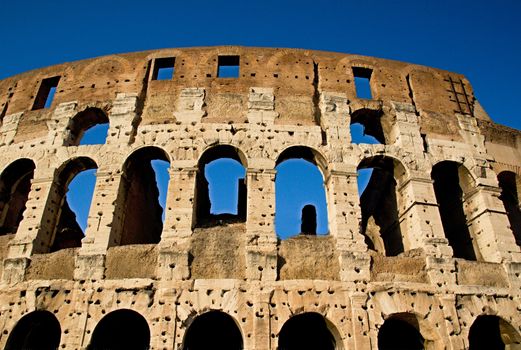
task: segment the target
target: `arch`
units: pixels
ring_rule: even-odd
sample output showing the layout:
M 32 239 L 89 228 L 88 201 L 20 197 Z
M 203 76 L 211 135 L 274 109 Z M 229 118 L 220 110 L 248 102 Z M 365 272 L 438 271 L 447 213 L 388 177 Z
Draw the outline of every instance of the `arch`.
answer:
M 480 315 L 475 320 L 469 330 L 469 350 L 512 350 L 521 348 L 521 335 L 512 325 L 500 317 L 493 315 Z
M 324 174 L 327 170 L 327 163 L 322 154 L 312 148 L 304 146 L 291 146 L 282 151 L 276 161 L 275 194 L 276 198 L 275 223 L 277 235 L 282 238 L 287 238 L 296 234 L 327 234 L 328 230 L 327 200 Z
M 0 176 L 0 235 L 6 234 L 15 233 L 23 217 L 31 186 L 31 181 L 34 176 L 35 165 L 33 161 L 27 158 L 23 158 L 15 161 L 6 167 Z
M 97 164 L 91 158 L 85 157 L 78 157 L 69 160 L 62 164 L 55 172 L 54 180 L 50 190 L 46 205 L 45 215 L 47 219 L 44 223 L 38 236 L 39 244 L 35 244 L 36 250 L 40 253 L 53 252 L 61 249 L 79 247 L 84 236 L 84 233 L 77 221 L 75 212 L 71 208 L 67 198 L 67 194 L 71 181 L 81 172 L 91 169 L 97 169 Z M 83 201 L 90 203 L 90 198 L 84 198 Z
M 480 259 L 478 245 L 469 228 L 467 217 L 466 209 L 464 205 L 465 198 L 465 194 L 470 192 L 474 186 L 474 180 L 468 169 L 461 164 L 453 161 L 442 161 L 435 164 L 432 169 L 431 174 L 434 190 L 445 235 L 449 242 L 453 250 L 454 257 L 472 260 L 476 260 Z
M 6 343 L 5 350 L 31 349 L 52 350 L 58 349 L 61 337 L 61 329 L 60 324 L 56 317 L 51 312 L 43 310 L 37 310 L 23 316 L 16 324 L 8 338 Z
M 322 153 L 311 147 L 298 145 L 296 146 L 290 146 L 283 150 L 278 156 L 275 163 L 276 167 L 283 162 L 289 159 L 303 159 L 317 166 L 325 179 L 329 175 L 328 168 L 328 162 L 326 158 Z
M 233 146 L 221 144 L 206 149 L 201 155 L 198 161 L 198 171 L 196 177 L 195 200 L 194 212 L 197 226 L 211 226 L 222 221 L 243 222 L 246 220 L 246 199 L 247 199 L 245 175 L 219 172 L 221 179 L 226 181 L 230 187 L 236 188 L 237 200 L 233 203 L 234 196 L 230 196 L 232 200 L 224 206 L 228 207 L 235 206 L 236 210 L 225 209 L 223 212 L 214 214 L 213 209 L 214 204 L 210 195 L 213 180 L 208 178 L 208 172 L 210 164 L 220 167 L 227 165 L 232 168 L 242 167 L 244 171 L 247 167 L 247 158 L 241 150 Z M 214 202 L 220 199 L 213 198 Z M 242 172 L 238 170 L 237 173 Z
M 497 175 L 499 187 L 501 188 L 501 193 L 499 197 L 503 203 L 509 220 L 511 230 L 512 230 L 517 245 L 521 246 L 521 212 L 519 200 L 519 190 L 521 185 L 521 181 L 519 177 L 516 173 L 509 171 L 503 171 Z
M 76 146 L 82 144 L 104 144 L 106 140 L 109 121 L 107 114 L 102 109 L 94 107 L 88 107 L 75 115 L 69 122 L 67 128 L 68 132 L 67 139 L 63 141 L 65 146 Z M 94 140 L 90 140 L 86 143 L 82 142 L 87 131 L 92 131 L 94 127 L 104 126 L 101 133 L 105 132 L 105 135 L 98 135 Z
M 414 314 L 406 313 L 398 313 L 390 316 L 383 324 L 380 328 L 378 334 L 378 350 L 392 350 L 396 349 L 405 350 L 422 350 L 428 348 L 426 345 L 426 341 L 420 331 L 418 320 Z
M 168 154 L 161 148 L 153 146 L 147 146 L 134 151 L 126 160 L 122 169 L 122 175 L 117 198 L 110 245 L 151 244 L 159 243 L 163 227 L 163 209 L 159 201 L 160 189 L 157 185 L 162 185 L 166 188 L 167 184 L 157 183 L 156 178 L 157 174 L 154 168 L 156 161 L 162 162 L 166 166 L 170 165 Z
M 95 328 L 87 350 L 116 349 L 149 349 L 150 343 L 150 329 L 146 320 L 142 315 L 135 311 L 128 309 L 120 309 L 109 313 L 101 319 Z
M 243 340 L 241 332 L 235 320 L 229 315 L 220 311 L 209 311 L 196 317 L 189 326 L 184 337 L 183 346 L 183 350 L 197 350 L 216 349 L 239 350 L 243 349 Z
M 395 256 L 405 251 L 405 246 L 400 225 L 400 217 L 404 214 L 400 212 L 401 195 L 398 189 L 407 176 L 407 170 L 400 161 L 392 157 L 380 155 L 362 159 L 357 168 L 359 175 L 361 170 L 366 169 L 372 169 L 371 173 L 367 174 L 368 178 L 367 186 L 362 190 L 359 186 L 360 205 L 362 213 L 361 227 L 361 232 L 369 248 L 377 251 L 387 256 Z
M 285 322 L 280 331 L 278 339 L 278 350 L 285 350 L 316 349 L 327 350 L 334 350 L 343 348 L 337 329 L 320 314 L 313 312 L 307 312 L 292 317 Z

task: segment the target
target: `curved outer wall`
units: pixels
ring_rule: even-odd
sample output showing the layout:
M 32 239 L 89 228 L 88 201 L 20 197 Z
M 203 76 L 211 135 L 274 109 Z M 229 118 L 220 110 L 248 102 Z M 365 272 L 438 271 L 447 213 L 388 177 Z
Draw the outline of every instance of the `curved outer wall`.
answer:
M 37 309 L 52 311 L 62 325 L 61 349 L 86 348 L 97 324 L 110 311 L 129 308 L 141 314 L 149 323 L 152 349 L 181 349 L 186 330 L 196 316 L 209 310 L 221 310 L 232 316 L 241 330 L 245 349 L 276 349 L 281 326 L 293 315 L 311 311 L 323 315 L 331 326 L 339 349 L 377 349 L 378 330 L 387 318 L 399 313 L 413 315 L 429 349 L 462 349 L 467 347 L 470 326 L 480 314 L 498 315 L 519 332 L 521 324 L 521 255 L 499 195 L 497 175 L 506 170 L 521 176 L 520 132 L 493 123 L 473 95 L 470 83 L 462 75 L 422 66 L 356 55 L 289 49 L 226 47 L 171 49 L 107 56 L 40 69 L 0 80 L 0 169 L 23 157 L 36 163 L 26 209 L 15 234 L 0 236 L 0 254 L 3 264 L 0 298 L 0 347 L 4 347 L 11 331 L 22 316 Z M 114 226 L 122 213 L 116 210 L 125 161 L 133 151 L 150 145 L 163 149 L 170 162 L 166 216 L 159 244 L 117 245 Z M 274 228 L 276 160 L 290 146 L 305 146 L 314 150 L 325 181 L 330 235 L 277 240 Z M 196 228 L 195 196 L 198 159 L 204 151 L 218 144 L 232 145 L 242 152 L 246 168 L 247 222 L 220 227 Z M 369 251 L 360 230 L 362 212 L 356 184 L 357 166 L 366 159 L 390 159 L 393 163 L 404 252 L 394 257 Z M 86 232 L 80 247 L 48 253 L 54 212 L 48 210 L 58 170 L 70 159 L 87 156 L 97 164 L 97 177 Z M 468 178 L 464 201 L 468 224 L 480 252 L 477 262 L 456 258 L 444 233 L 431 177 L 432 166 L 446 160 L 457 162 Z M 69 146 L 71 118 L 90 107 L 99 108 L 109 116 L 110 128 L 105 145 Z M 386 143 L 377 145 L 351 143 L 350 121 L 365 117 L 367 130 L 378 123 Z M 43 79 L 60 76 L 51 107 L 32 110 Z M 372 99 L 357 99 L 352 68 L 371 70 Z M 218 56 L 240 56 L 239 78 L 217 78 Z M 175 57 L 175 72 L 172 80 L 152 80 L 154 64 L 164 57 Z

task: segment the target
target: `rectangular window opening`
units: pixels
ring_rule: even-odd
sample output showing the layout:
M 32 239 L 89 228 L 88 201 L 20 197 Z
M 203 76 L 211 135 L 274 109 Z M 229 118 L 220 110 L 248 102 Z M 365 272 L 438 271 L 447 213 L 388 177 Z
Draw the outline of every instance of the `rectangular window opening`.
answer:
M 154 60 L 154 67 L 152 76 L 152 80 L 170 80 L 173 78 L 175 70 L 174 65 L 175 67 L 175 57 L 168 57 L 164 58 L 158 58 Z
M 372 99 L 372 94 L 370 85 L 370 81 L 372 70 L 368 68 L 358 67 L 353 67 L 353 72 L 355 83 L 356 94 L 358 98 L 368 99 Z
M 240 56 L 218 56 L 218 68 L 217 77 L 222 78 L 239 78 L 239 70 Z
M 53 101 L 54 97 L 60 78 L 60 76 L 54 76 L 56 77 L 47 78 L 42 80 L 41 84 L 39 89 L 33 106 L 33 110 L 41 109 L 50 107 Z

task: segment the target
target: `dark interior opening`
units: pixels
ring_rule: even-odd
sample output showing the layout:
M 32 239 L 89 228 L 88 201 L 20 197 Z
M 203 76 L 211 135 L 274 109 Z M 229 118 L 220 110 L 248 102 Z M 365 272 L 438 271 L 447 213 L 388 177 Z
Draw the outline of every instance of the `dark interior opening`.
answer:
M 460 185 L 458 169 L 460 164 L 449 161 L 444 161 L 435 165 L 432 170 L 431 176 L 434 182 L 433 184 L 443 228 L 447 239 L 453 250 L 454 257 L 470 260 L 477 260 L 472 238 L 468 227 L 463 205 L 463 191 Z
M 175 57 L 167 57 L 163 58 L 158 58 L 154 60 L 154 66 L 151 79 L 154 80 L 170 80 L 173 78 L 175 71 Z
M 211 311 L 196 317 L 186 332 L 183 350 L 205 350 L 209 349 L 222 350 L 239 350 L 243 349 L 243 343 L 241 333 L 234 320 L 228 315 L 219 311 Z
M 34 311 L 22 317 L 18 322 L 10 334 L 6 344 L 5 350 L 35 349 L 44 350 L 55 350 L 59 347 L 61 335 L 61 328 L 59 322 L 51 312 L 45 311 Z
M 335 339 L 328 327 L 326 321 L 322 315 L 315 313 L 304 313 L 290 318 L 283 326 L 279 334 L 278 349 L 281 350 L 296 350 L 309 349 L 334 350 L 336 346 Z
M 54 237 L 49 251 L 54 252 L 63 249 L 70 248 L 81 247 L 81 241 L 85 235 L 77 220 L 76 215 L 71 208 L 66 196 L 70 182 L 81 172 L 90 169 L 97 169 L 97 165 L 91 158 L 81 157 L 69 161 L 60 172 L 56 181 L 54 194 L 56 197 L 50 200 L 50 205 L 59 205 L 57 212 L 55 231 Z M 92 198 L 85 198 L 85 200 L 92 200 Z
M 81 145 L 92 144 L 104 144 L 106 141 L 109 120 L 105 112 L 99 108 L 89 107 L 72 118 L 67 128 L 69 131 L 69 139 L 65 141 L 64 145 L 69 146 L 83 144 Z M 99 137 L 94 138 L 90 138 L 89 142 L 83 142 L 87 132 L 98 126 L 105 125 L 105 131 L 104 135 L 99 135 Z
M 477 318 L 472 325 L 469 332 L 469 350 L 505 350 L 505 345 L 501 338 L 500 325 L 500 320 L 497 316 L 483 315 Z
M 372 69 L 361 67 L 352 67 L 354 77 L 356 93 L 358 98 L 368 99 L 372 99 L 372 93 L 370 85 L 370 81 L 372 73 Z
M 41 109 L 45 108 L 49 108 L 54 98 L 54 95 L 60 79 L 60 76 L 57 76 L 44 79 L 42 81 L 33 105 L 33 110 Z
M 228 55 L 226 56 L 218 56 L 218 68 L 217 77 L 222 78 L 238 78 L 240 71 L 240 56 L 236 55 Z
M 414 316 L 410 315 L 403 315 L 408 317 L 411 320 L 404 320 L 397 318 L 391 318 L 386 320 L 380 329 L 378 335 L 378 350 L 424 350 L 424 340 L 418 329 L 417 321 Z
M 236 162 L 245 167 L 245 161 L 235 147 L 227 145 L 220 145 L 209 149 L 203 153 L 198 162 L 198 172 L 196 178 L 196 225 L 200 227 L 218 225 L 223 223 L 242 222 L 246 222 L 247 193 L 245 179 L 231 176 L 233 174 L 220 173 L 219 176 L 231 181 L 237 181 L 236 189 L 237 197 L 237 205 L 236 210 L 232 210 L 217 214 L 212 212 L 212 204 L 210 196 L 210 183 L 207 177 L 206 167 L 210 165 L 210 163 L 228 160 Z
M 150 343 L 150 330 L 147 322 L 144 317 L 134 311 L 126 309 L 122 309 L 110 313 L 103 317 L 94 330 L 88 350 L 116 350 L 139 349 L 149 349 Z
M 360 164 L 358 169 L 373 169 L 367 185 L 360 197 L 360 205 L 362 213 L 361 227 L 361 231 L 369 248 L 377 251 L 387 256 L 395 256 L 405 251 L 404 248 L 397 203 L 396 185 L 394 163 L 392 159 L 384 157 L 374 157 L 364 159 Z
M 33 179 L 35 166 L 34 162 L 28 159 L 19 159 L 8 166 L 2 173 L 0 177 L 0 235 L 15 233 L 23 217 L 23 214 L 26 208 L 26 204 L 31 186 L 31 180 Z
M 519 203 L 519 196 L 517 182 L 517 176 L 514 172 L 505 171 L 498 174 L 498 180 L 501 191 L 500 199 L 502 200 L 509 220 L 511 229 L 514 235 L 517 245 L 521 246 L 521 211 Z
M 156 173 L 151 162 L 157 160 L 169 163 L 168 157 L 164 151 L 156 147 L 145 147 L 134 152 L 126 161 L 123 168 L 123 177 L 120 186 L 116 212 L 121 218 L 121 225 L 119 242 L 113 242 L 119 245 L 142 244 L 155 244 L 159 243 L 163 227 L 163 209 L 159 202 L 159 191 L 158 184 L 156 180 Z
M 308 235 L 316 235 L 317 223 L 317 215 L 315 206 L 309 204 L 304 206 L 302 210 L 301 225 L 301 234 Z

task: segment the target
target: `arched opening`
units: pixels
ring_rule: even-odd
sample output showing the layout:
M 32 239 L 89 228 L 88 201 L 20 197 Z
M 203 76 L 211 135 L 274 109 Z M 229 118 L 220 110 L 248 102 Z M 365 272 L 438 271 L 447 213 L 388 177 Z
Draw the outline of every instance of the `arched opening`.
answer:
M 60 168 L 56 172 L 55 178 L 47 201 L 45 215 L 48 219 L 43 227 L 43 231 L 39 236 L 39 243 L 35 247 L 40 253 L 53 252 L 62 249 L 80 247 L 81 241 L 84 237 L 84 230 L 92 197 L 95 181 L 95 169 L 97 169 L 97 165 L 92 159 L 85 157 L 80 157 L 68 161 Z M 73 180 L 80 175 L 80 181 L 73 184 Z M 77 221 L 79 217 L 82 224 Z M 73 186 L 71 190 L 71 183 Z
M 31 186 L 31 180 L 33 179 L 35 166 L 34 161 L 27 159 L 19 159 L 10 164 L 0 175 L 0 235 L 16 233 L 18 227 L 23 217 L 23 213 L 25 210 L 27 201 Z
M 482 315 L 477 317 L 477 318 L 472 325 L 469 332 L 469 350 L 510 350 L 521 348 L 521 335 L 516 331 L 514 327 L 500 317 L 489 315 Z
M 463 204 L 464 196 L 464 192 L 460 184 L 463 170 L 460 164 L 450 161 L 442 161 L 434 166 L 431 173 L 436 198 L 438 205 L 443 228 L 447 239 L 453 250 L 454 257 L 470 260 L 477 260 L 477 245 L 470 233 Z
M 364 143 L 369 144 L 385 144 L 385 138 L 383 129 L 381 123 L 382 112 L 379 110 L 375 110 L 363 108 L 352 113 L 351 118 L 350 130 L 352 143 L 356 144 L 360 144 Z
M 67 130 L 69 131 L 68 136 L 64 143 L 67 146 L 105 144 L 109 125 L 109 120 L 105 112 L 98 108 L 90 107 L 75 115 L 70 121 Z
M 246 160 L 244 156 L 237 148 L 227 145 L 219 145 L 206 150 L 201 156 L 198 163 L 198 170 L 196 182 L 196 220 L 197 226 L 211 226 L 225 222 L 244 222 L 246 219 L 246 200 L 247 198 L 245 176 Z
M 284 239 L 299 234 L 328 234 L 328 222 L 326 196 L 324 178 L 320 168 L 325 169 L 325 162 L 319 154 L 310 148 L 299 146 L 287 148 L 277 159 L 276 166 L 275 192 L 276 198 L 275 227 L 277 235 Z M 310 226 L 315 226 L 314 230 L 310 230 Z
M 150 330 L 146 319 L 138 313 L 132 310 L 126 309 L 122 309 L 111 312 L 101 319 L 95 328 L 89 345 L 87 350 L 107 350 L 140 349 L 149 349 L 150 345 Z
M 241 333 L 233 318 L 225 313 L 218 311 L 211 311 L 196 317 L 187 330 L 184 340 L 184 350 L 200 350 L 215 349 L 238 350 L 243 349 L 243 342 Z
M 168 156 L 162 149 L 155 147 L 144 147 L 131 154 L 126 161 L 123 167 L 123 173 L 119 190 L 114 218 L 115 222 L 111 245 L 150 244 L 156 244 L 160 241 L 163 225 L 167 187 L 169 178 L 168 172 L 169 164 Z
M 510 224 L 511 229 L 514 235 L 517 244 L 521 247 L 521 212 L 519 200 L 519 188 L 521 188 L 521 182 L 518 175 L 512 172 L 505 171 L 498 174 L 498 180 L 501 191 L 500 199 L 501 199 L 505 208 Z
M 419 330 L 419 325 L 415 316 L 410 314 L 397 314 L 386 320 L 378 332 L 378 350 L 421 350 L 425 349 L 425 341 Z
M 369 248 L 375 250 L 383 255 L 390 256 L 396 256 L 404 251 L 404 245 L 400 223 L 400 214 L 398 208 L 399 193 L 397 191 L 397 179 L 401 178 L 405 174 L 405 170 L 401 165 L 397 165 L 393 159 L 385 156 L 377 156 L 364 159 L 358 166 L 359 185 L 360 205 L 362 213 L 361 227 L 361 231 Z M 366 173 L 367 169 L 370 169 L 370 174 Z
M 39 311 L 35 311 L 23 316 L 13 329 L 7 340 L 5 350 L 33 349 L 50 350 L 58 349 L 60 343 L 61 333 L 61 329 L 59 321 L 57 319 L 51 312 L 41 310 Z
M 333 350 L 337 349 L 336 341 L 324 317 L 317 313 L 310 312 L 291 317 L 283 326 L 279 334 L 278 345 L 278 350 L 293 350 L 310 349 Z

